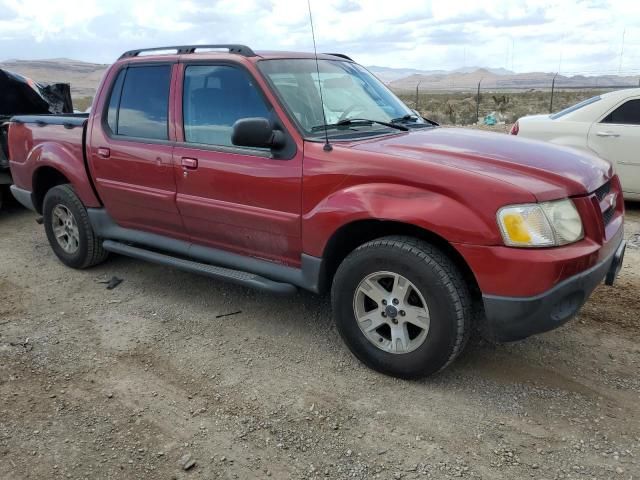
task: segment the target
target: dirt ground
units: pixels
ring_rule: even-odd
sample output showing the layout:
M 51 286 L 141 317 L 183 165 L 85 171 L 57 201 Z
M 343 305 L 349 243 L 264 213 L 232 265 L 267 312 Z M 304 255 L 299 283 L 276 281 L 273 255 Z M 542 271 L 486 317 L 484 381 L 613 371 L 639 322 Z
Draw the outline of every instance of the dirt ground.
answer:
M 69 270 L 56 260 L 33 213 L 14 207 L 0 214 L 0 479 L 159 479 L 332 478 L 640 479 L 640 236 L 634 236 L 636 248 L 629 248 L 624 268 L 615 288 L 600 287 L 577 319 L 560 329 L 514 344 L 493 346 L 478 341 L 447 371 L 424 381 L 399 381 L 370 371 L 353 358 L 341 342 L 332 323 L 328 299 L 301 293 L 285 299 L 130 259 L 115 256 L 100 267 L 86 271 Z M 628 238 L 640 233 L 640 207 L 630 205 L 626 228 Z M 109 291 L 102 282 L 116 275 L 125 281 Z M 185 471 L 180 460 L 196 463 Z

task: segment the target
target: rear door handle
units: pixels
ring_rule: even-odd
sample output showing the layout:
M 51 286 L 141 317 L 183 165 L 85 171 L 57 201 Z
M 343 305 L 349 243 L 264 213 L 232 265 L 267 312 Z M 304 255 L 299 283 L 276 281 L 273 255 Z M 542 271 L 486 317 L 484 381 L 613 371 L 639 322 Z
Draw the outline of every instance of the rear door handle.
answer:
M 597 134 L 596 135 L 600 137 L 620 137 L 620 134 L 619 134 L 612 132 L 600 131 L 602 132 L 597 132 Z
M 196 158 L 184 157 L 181 160 L 181 164 L 184 169 L 194 170 L 198 168 L 198 161 Z
M 109 158 L 110 156 L 110 149 L 105 147 L 99 147 L 97 150 L 97 155 L 102 158 Z

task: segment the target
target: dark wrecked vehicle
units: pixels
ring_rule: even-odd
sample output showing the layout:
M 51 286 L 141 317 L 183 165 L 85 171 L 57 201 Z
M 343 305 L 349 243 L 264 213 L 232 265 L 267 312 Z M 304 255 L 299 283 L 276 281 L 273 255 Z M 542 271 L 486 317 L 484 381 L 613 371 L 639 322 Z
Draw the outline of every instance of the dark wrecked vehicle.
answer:
M 69 84 L 60 83 L 48 84 L 41 84 L 21 75 L 6 70 L 0 69 L 0 209 L 4 199 L 7 195 L 8 187 L 12 182 L 9 169 L 7 137 L 7 130 L 10 118 L 18 114 L 56 114 L 73 113 L 73 108 Z

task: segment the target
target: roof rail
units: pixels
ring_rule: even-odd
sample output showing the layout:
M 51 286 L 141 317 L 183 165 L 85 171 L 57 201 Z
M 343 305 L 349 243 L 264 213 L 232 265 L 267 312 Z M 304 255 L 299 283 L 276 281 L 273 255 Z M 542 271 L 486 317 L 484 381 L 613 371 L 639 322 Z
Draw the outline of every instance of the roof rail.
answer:
M 344 54 L 338 53 L 325 53 L 325 55 L 335 56 L 338 57 L 351 61 L 353 61 L 353 59 L 348 56 Z
M 255 52 L 247 46 L 238 44 L 217 44 L 215 45 L 189 45 L 175 46 L 159 47 L 131 50 L 124 53 L 120 56 L 120 59 L 135 57 L 144 52 L 175 50 L 177 54 L 190 54 L 194 53 L 199 49 L 225 49 L 229 51 L 229 53 L 238 54 L 247 57 L 251 57 L 256 56 Z

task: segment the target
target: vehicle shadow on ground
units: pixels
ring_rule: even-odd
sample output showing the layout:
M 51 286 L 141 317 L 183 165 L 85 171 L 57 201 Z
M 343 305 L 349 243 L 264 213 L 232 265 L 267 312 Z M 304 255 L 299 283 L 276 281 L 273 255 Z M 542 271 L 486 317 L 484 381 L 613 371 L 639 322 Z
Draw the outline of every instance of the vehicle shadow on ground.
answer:
M 625 210 L 629 212 L 640 213 L 640 201 L 631 201 L 625 200 Z
M 18 203 L 12 195 L 8 191 L 3 193 L 2 203 L 0 209 L 0 222 L 4 218 L 8 218 L 11 216 L 22 214 L 28 214 L 30 210 L 28 210 Z
M 295 341 L 302 345 L 317 346 L 319 332 L 329 333 L 332 341 L 338 349 L 322 349 L 322 354 L 336 358 L 323 360 L 330 365 L 350 357 L 337 332 L 332 318 L 330 296 L 326 294 L 318 296 L 306 291 L 300 291 L 294 295 L 282 297 L 211 279 L 146 263 L 125 257 L 114 256 L 95 273 L 108 278 L 111 274 L 124 277 L 123 291 L 134 286 L 143 290 L 150 298 L 156 296 L 173 305 L 185 307 L 202 304 L 202 299 L 220 296 L 231 301 L 219 306 L 213 302 L 210 320 L 214 324 L 218 313 L 241 312 L 224 320 L 234 322 L 260 336 L 268 336 L 278 330 L 295 333 Z M 553 386 L 568 384 L 562 375 L 546 368 L 532 366 L 526 352 L 539 346 L 541 339 L 533 338 L 514 344 L 492 344 L 475 336 L 469 343 L 465 352 L 444 371 L 432 377 L 410 382 L 425 388 L 456 385 L 464 390 L 476 388 L 478 376 L 495 383 L 519 385 L 523 383 L 540 381 L 544 378 L 548 379 L 547 383 Z M 169 286 L 157 283 L 158 278 L 171 278 Z M 256 312 L 265 312 L 260 321 L 255 322 Z M 359 361 L 352 357 L 353 366 L 359 366 Z

